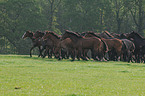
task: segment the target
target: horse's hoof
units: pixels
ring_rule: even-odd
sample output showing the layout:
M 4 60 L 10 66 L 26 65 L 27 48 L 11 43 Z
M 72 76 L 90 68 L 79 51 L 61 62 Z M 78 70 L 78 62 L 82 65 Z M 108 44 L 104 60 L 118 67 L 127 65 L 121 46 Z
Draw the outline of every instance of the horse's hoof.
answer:
M 60 60 L 62 60 L 62 58 L 57 59 Z
M 70 60 L 73 62 L 74 60 L 75 59 Z

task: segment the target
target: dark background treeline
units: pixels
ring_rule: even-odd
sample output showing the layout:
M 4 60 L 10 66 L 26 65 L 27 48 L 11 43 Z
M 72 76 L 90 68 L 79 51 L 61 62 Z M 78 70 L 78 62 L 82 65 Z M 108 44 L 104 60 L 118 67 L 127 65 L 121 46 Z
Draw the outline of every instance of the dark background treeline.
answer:
M 30 30 L 34 32 L 38 30 L 44 31 L 47 30 L 53 31 L 59 34 L 62 34 L 66 29 L 77 32 L 93 31 L 99 33 L 105 30 L 110 31 L 108 32 L 123 33 L 128 33 L 134 30 L 136 31 L 143 36 L 144 36 L 145 28 L 145 0 L 0 0 L 0 53 L 3 54 L 29 54 L 29 50 L 32 44 L 31 40 L 29 39 L 24 40 L 21 38 L 24 33 L 26 30 Z

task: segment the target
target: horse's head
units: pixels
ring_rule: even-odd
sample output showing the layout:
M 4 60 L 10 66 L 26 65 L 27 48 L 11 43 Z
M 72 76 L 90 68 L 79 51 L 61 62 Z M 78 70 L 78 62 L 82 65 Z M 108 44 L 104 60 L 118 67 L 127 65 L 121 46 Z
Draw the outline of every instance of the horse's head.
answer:
M 78 33 L 67 30 L 66 30 L 64 34 L 62 36 L 62 40 L 67 39 L 65 38 L 69 38 L 75 40 L 79 38 L 83 38 L 84 37 L 78 34 Z
M 136 38 L 134 37 L 138 35 L 137 34 L 135 31 L 133 31 L 129 34 L 128 35 L 128 39 L 132 38 Z
M 29 31 L 27 31 L 23 34 L 22 39 L 24 39 L 28 37 L 31 37 L 29 38 L 33 37 L 33 32 Z
M 127 35 L 125 33 L 121 33 L 123 34 L 120 34 L 119 38 L 122 39 L 127 39 Z

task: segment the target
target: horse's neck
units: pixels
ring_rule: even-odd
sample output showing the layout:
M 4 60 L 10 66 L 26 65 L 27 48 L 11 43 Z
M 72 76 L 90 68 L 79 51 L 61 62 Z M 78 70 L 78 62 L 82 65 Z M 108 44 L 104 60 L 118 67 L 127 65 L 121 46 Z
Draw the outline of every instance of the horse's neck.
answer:
M 80 38 L 79 38 L 75 36 L 71 36 L 69 37 L 72 41 L 73 42 L 77 43 Z
M 139 36 L 138 36 L 134 36 L 134 40 L 141 40 L 142 42 L 143 38 Z
M 57 38 L 54 36 L 55 37 L 50 37 L 50 38 L 54 44 L 58 44 L 61 40 Z

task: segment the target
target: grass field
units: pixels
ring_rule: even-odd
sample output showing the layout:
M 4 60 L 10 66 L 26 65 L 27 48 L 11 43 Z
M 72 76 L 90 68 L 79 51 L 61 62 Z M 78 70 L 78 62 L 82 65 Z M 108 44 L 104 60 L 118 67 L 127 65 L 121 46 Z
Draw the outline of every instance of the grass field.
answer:
M 0 55 L 0 96 L 145 96 L 145 64 L 130 63 L 122 62 L 112 62 L 114 61 L 106 62 L 86 61 L 76 61 L 72 62 L 69 60 L 65 60 L 59 61 L 55 59 L 51 59 L 45 58 L 46 59 L 39 58 L 35 56 L 31 58 L 27 55 L 23 56 L 24 55 Z

